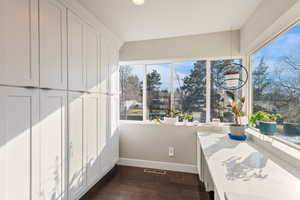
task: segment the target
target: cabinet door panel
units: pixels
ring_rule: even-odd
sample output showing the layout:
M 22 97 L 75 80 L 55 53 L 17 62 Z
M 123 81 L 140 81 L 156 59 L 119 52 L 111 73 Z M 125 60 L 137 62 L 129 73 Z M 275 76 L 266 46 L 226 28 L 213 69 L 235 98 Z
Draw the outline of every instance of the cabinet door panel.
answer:
M 38 77 L 39 76 L 38 63 L 38 0 L 0 0 L 0 25 L 1 29 L 0 34 L 0 84 L 24 86 L 38 86 L 39 82 Z
M 112 141 L 110 131 L 110 127 L 109 108 L 110 102 L 109 104 L 110 99 L 109 96 L 100 94 L 100 108 L 101 112 L 100 117 L 100 140 L 99 142 L 100 146 L 99 151 L 100 161 L 101 175 L 103 176 L 111 169 L 113 156 L 112 155 Z
M 29 90 L 17 88 L 0 87 L 0 113 L 1 111 L 0 120 L 0 164 L 0 200 L 16 200 L 20 199 L 25 200 L 31 200 L 31 189 L 30 185 L 36 186 L 36 177 L 38 169 L 36 165 L 31 161 L 39 159 L 31 154 L 32 142 L 37 137 L 38 115 L 38 90 Z
M 41 87 L 44 87 L 58 89 L 67 89 L 67 47 L 66 12 L 66 8 L 59 3 L 55 0 L 41 0 L 40 3 L 40 83 Z
M 109 67 L 110 56 L 109 49 L 109 45 L 107 41 L 103 39 L 101 41 L 101 59 L 100 76 L 100 92 L 103 93 L 107 93 L 108 91 L 108 84 L 109 80 L 108 79 L 109 75 L 108 71 Z
M 68 74 L 69 88 L 70 90 L 81 91 L 85 90 L 85 77 L 84 54 L 84 24 L 79 17 L 70 11 L 68 11 L 68 64 L 69 72 L 68 70 L 69 76 Z
M 91 92 L 99 92 L 99 75 L 100 67 L 99 63 L 100 59 L 100 52 L 99 48 L 100 44 L 99 40 L 99 36 L 96 30 L 91 27 L 92 26 L 86 25 L 85 28 L 85 52 L 86 72 L 86 85 L 87 89 Z
M 86 186 L 86 159 L 85 140 L 83 123 L 84 109 L 83 111 L 84 105 L 84 97 L 79 93 L 69 93 L 69 152 L 69 191 L 70 199 L 76 199 L 84 190 Z
M 86 95 L 84 101 L 84 123 L 86 139 L 87 156 L 87 181 L 89 185 L 93 184 L 99 178 L 100 174 L 99 167 L 98 146 L 99 128 L 100 128 L 99 123 L 99 110 L 100 108 L 99 101 L 100 103 L 99 96 L 96 94 L 92 95 Z
M 66 119 L 67 93 L 62 91 L 46 91 L 42 90 L 40 93 L 40 114 L 40 137 L 41 155 L 40 159 L 41 171 L 40 183 L 41 191 L 40 199 L 52 199 L 61 200 L 66 199 L 65 169 L 66 157 L 65 158 L 66 146 Z
M 109 75 L 110 85 L 109 83 L 110 89 L 110 93 L 115 95 L 119 93 L 119 66 L 118 53 L 113 47 L 110 52 L 111 52 L 111 57 L 109 71 Z

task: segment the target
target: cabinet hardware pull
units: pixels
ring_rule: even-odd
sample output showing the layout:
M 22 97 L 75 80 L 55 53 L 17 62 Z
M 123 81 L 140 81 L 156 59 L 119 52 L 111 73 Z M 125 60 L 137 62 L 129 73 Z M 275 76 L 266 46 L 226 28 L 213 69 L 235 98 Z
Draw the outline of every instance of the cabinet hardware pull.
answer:
M 40 88 L 43 90 L 51 90 L 51 88 Z
M 36 89 L 38 87 L 32 86 L 24 86 L 25 89 Z

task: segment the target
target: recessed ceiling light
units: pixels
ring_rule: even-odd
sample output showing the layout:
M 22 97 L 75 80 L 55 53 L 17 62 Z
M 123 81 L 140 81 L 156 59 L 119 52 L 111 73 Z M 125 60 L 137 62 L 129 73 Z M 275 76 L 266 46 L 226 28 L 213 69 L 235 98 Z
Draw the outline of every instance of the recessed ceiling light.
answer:
M 145 2 L 145 0 L 132 0 L 132 2 L 136 5 L 143 5 Z

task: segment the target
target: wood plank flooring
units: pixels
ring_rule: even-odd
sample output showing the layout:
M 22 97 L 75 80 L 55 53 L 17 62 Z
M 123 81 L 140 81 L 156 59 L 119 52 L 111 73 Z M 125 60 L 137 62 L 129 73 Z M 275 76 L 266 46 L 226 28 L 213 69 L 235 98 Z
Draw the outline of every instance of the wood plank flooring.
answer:
M 209 195 L 205 191 L 203 185 L 198 180 L 197 175 L 184 173 L 173 172 L 167 171 L 165 175 L 161 174 L 145 173 L 143 168 L 116 166 L 111 172 L 91 189 L 81 200 L 209 200 Z

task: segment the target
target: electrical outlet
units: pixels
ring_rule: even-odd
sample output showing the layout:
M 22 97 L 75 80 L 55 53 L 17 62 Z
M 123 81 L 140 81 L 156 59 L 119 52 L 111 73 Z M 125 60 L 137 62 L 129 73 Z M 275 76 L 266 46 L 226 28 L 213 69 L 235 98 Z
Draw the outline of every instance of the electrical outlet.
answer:
M 175 152 L 174 147 L 169 147 L 169 157 L 173 157 L 175 154 Z

